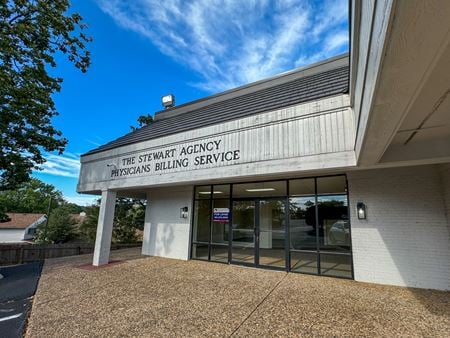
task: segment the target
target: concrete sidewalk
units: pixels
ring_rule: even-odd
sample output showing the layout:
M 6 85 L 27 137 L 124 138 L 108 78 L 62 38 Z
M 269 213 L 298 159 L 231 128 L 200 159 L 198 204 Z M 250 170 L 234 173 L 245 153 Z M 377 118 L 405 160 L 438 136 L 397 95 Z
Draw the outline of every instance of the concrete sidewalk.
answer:
M 46 262 L 35 298 L 26 337 L 121 336 L 193 336 L 246 336 L 368 336 L 413 336 L 444 337 L 450 334 L 450 293 L 435 291 L 383 286 L 338 279 L 311 276 L 195 261 L 183 261 L 152 257 L 142 257 L 136 248 L 112 252 L 112 259 L 124 259 L 123 263 L 104 268 L 89 271 L 78 267 L 90 261 L 91 255 L 53 259 Z

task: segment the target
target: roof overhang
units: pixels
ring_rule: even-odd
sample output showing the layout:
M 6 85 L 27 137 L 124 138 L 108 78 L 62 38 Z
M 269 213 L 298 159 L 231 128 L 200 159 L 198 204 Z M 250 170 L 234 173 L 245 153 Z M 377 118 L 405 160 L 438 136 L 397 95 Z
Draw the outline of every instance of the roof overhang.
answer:
M 357 124 L 357 135 L 355 143 L 355 149 L 358 165 L 363 167 L 389 163 L 434 163 L 450 161 L 450 20 L 450 2 L 436 1 L 412 2 L 382 0 L 371 3 L 352 1 L 352 37 L 350 94 Z

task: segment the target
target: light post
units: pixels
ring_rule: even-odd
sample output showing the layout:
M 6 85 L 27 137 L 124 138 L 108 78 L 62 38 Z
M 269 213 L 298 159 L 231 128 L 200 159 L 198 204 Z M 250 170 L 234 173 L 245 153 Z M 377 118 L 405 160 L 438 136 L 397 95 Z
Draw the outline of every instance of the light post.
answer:
M 44 229 L 44 235 L 43 250 L 44 254 L 43 255 L 43 259 L 45 260 L 47 244 L 47 231 L 50 214 L 51 210 L 52 198 L 51 193 L 49 193 L 49 199 L 47 211 L 47 216 Z

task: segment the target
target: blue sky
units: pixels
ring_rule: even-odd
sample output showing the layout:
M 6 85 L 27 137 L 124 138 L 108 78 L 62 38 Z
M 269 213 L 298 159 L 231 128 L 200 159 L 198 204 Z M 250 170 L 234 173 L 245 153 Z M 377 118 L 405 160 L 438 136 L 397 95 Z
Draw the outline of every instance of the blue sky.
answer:
M 46 154 L 47 162 L 41 171 L 35 172 L 34 176 L 55 186 L 62 191 L 67 200 L 83 205 L 92 201 L 92 197 L 76 193 L 80 154 L 127 133 L 139 115 L 161 110 L 160 96 L 169 93 L 175 94 L 177 105 L 325 59 L 348 51 L 348 0 L 302 1 L 263 1 L 237 0 L 223 1 L 201 0 L 186 1 L 156 0 L 72 0 L 72 10 L 80 13 L 89 27 L 87 32 L 95 39 L 88 47 L 92 56 L 92 64 L 87 73 L 82 74 L 63 58 L 58 56 L 58 67 L 50 72 L 64 78 L 61 92 L 53 96 L 60 115 L 53 120 L 55 126 L 61 130 L 69 142 L 64 155 Z

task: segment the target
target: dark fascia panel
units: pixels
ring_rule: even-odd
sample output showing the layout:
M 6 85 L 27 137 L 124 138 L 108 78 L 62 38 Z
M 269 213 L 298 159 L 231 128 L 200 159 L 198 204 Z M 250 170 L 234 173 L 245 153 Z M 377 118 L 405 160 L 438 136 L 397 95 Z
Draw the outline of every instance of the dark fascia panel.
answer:
M 269 79 L 263 80 L 218 94 L 157 113 L 154 121 L 151 125 L 145 126 L 97 148 L 81 156 L 89 155 L 131 144 L 141 142 L 182 132 L 229 121 L 265 112 L 279 109 L 330 96 L 348 93 L 349 75 L 349 62 L 348 53 L 307 67 L 284 73 Z

